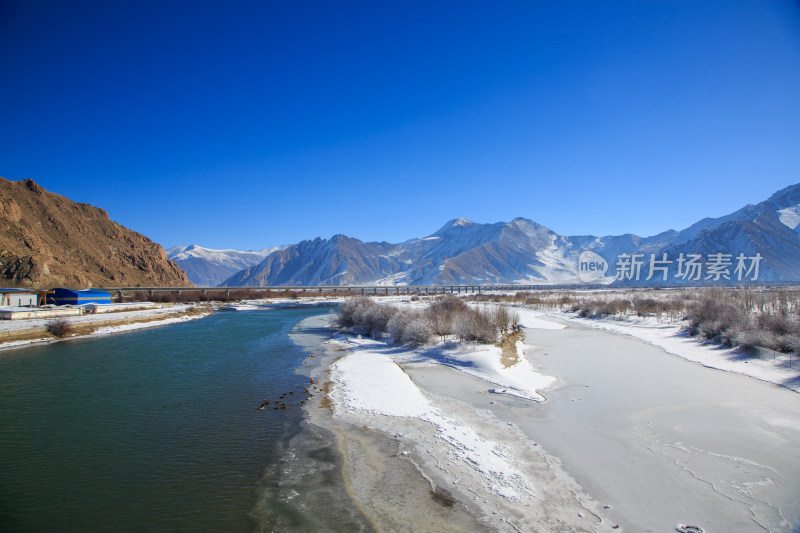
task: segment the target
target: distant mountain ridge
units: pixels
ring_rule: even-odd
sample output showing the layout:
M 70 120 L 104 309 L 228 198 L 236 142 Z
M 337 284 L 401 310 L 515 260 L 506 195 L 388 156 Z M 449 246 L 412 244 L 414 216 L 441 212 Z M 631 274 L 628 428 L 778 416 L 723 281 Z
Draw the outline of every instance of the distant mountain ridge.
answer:
M 58 286 L 73 288 L 127 286 L 186 286 L 191 285 L 184 272 L 168 259 L 162 247 L 140 234 L 113 222 L 106 211 L 88 204 L 78 203 L 48 191 L 29 179 L 13 182 L 0 177 L 0 280 L 4 286 L 17 287 L 48 288 Z
M 800 281 L 800 187 L 799 183 L 779 191 L 763 202 L 748 205 L 726 216 L 704 219 L 680 231 L 669 230 L 647 238 L 629 234 L 614 236 L 563 236 L 528 219 L 517 218 L 509 222 L 478 224 L 463 218 L 451 220 L 430 236 L 395 244 L 384 242 L 365 242 L 343 235 L 336 235 L 329 239 L 318 238 L 283 247 L 270 253 L 260 263 L 246 267 L 223 282 L 224 286 L 324 285 L 329 286 L 368 285 L 544 284 L 579 283 L 578 263 L 581 252 L 592 251 L 608 263 L 608 274 L 597 282 L 645 283 L 649 273 L 658 281 L 681 284 L 691 283 L 736 282 L 745 271 L 736 272 L 737 265 L 749 268 L 749 277 L 744 276 L 741 281 Z M 702 266 L 687 277 L 684 266 L 694 255 L 702 259 Z M 632 258 L 637 269 L 637 277 L 624 275 L 625 262 Z M 715 280 L 714 270 L 727 269 Z M 620 279 L 614 280 L 621 268 L 624 272 Z M 759 274 L 754 280 L 754 262 Z M 711 265 L 716 258 L 723 263 Z
M 196 245 L 188 246 L 175 246 L 166 250 L 167 257 L 178 265 L 193 283 L 199 286 L 217 286 L 232 275 L 241 270 L 259 263 L 270 253 L 281 247 L 274 247 L 251 251 L 241 251 L 229 249 L 220 250 L 207 248 Z

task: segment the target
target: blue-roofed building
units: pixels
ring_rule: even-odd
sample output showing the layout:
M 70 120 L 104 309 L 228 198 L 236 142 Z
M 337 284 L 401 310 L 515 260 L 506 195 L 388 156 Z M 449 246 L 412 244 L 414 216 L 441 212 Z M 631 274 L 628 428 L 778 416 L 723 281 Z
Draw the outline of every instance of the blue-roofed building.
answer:
M 111 294 L 100 289 L 92 288 L 81 290 L 77 290 L 62 288 L 54 288 L 51 294 L 47 294 L 47 303 L 53 303 L 57 305 L 80 305 L 92 303 L 95 304 L 107 304 L 111 303 Z

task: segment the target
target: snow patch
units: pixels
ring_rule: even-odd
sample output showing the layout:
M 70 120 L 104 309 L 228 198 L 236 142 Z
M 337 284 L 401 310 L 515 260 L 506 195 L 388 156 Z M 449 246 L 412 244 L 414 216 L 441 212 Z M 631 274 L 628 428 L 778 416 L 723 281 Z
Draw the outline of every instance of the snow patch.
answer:
M 792 230 L 796 230 L 800 224 L 800 205 L 796 205 L 788 208 L 782 209 L 777 212 L 781 222 Z
M 407 374 L 388 356 L 374 349 L 381 343 L 360 340 L 350 346 L 355 350 L 331 366 L 333 377 L 337 385 L 331 395 L 337 410 L 343 408 L 346 412 L 412 418 L 427 422 L 435 428 L 435 438 L 446 446 L 449 459 L 470 468 L 487 489 L 493 493 L 509 500 L 516 501 L 533 495 L 533 489 L 529 481 L 517 468 L 502 444 L 482 437 L 473 427 L 456 418 L 447 415 L 431 402 L 413 382 Z

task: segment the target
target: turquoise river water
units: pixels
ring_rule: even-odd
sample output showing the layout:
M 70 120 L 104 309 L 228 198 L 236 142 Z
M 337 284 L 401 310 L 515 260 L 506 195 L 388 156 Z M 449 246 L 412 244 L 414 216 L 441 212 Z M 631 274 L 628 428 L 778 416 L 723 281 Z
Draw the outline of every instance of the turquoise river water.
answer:
M 303 415 L 298 402 L 307 378 L 294 371 L 308 355 L 287 337 L 292 327 L 304 318 L 330 312 L 330 308 L 278 308 L 269 310 L 220 313 L 198 320 L 163 327 L 4 352 L 0 354 L 0 531 L 249 531 L 271 529 L 258 522 L 271 511 L 253 512 L 260 495 L 270 492 L 264 473 L 279 462 L 280 451 L 299 430 Z M 263 411 L 257 409 L 265 398 L 271 405 Z M 286 403 L 286 409 L 274 409 L 277 400 Z

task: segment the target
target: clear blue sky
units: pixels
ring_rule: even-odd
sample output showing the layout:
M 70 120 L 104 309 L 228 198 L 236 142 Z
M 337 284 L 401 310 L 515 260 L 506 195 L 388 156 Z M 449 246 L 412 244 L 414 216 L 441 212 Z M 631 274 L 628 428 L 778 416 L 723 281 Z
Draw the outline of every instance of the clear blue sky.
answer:
M 253 249 L 342 233 L 365 240 L 399 241 L 431 233 L 451 218 L 465 217 L 481 223 L 528 217 L 562 234 L 654 234 L 670 228 L 680 229 L 705 216 L 721 216 L 800 181 L 800 2 L 787 0 L 687 1 L 363 2 L 107 2 L 0 1 L 0 176 L 13 180 L 32 178 L 51 191 L 105 208 L 115 220 L 165 246 L 194 243 L 213 248 Z

